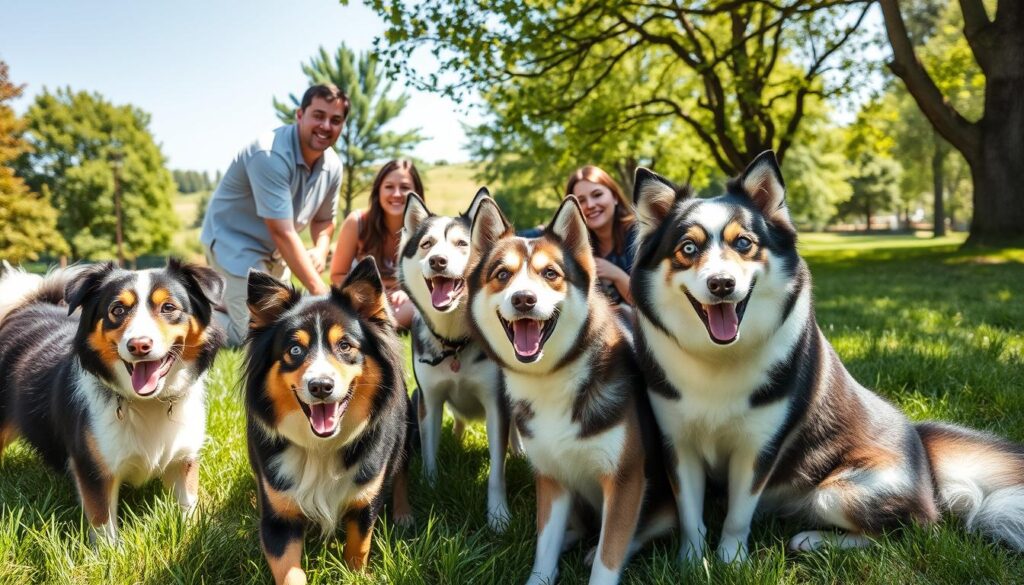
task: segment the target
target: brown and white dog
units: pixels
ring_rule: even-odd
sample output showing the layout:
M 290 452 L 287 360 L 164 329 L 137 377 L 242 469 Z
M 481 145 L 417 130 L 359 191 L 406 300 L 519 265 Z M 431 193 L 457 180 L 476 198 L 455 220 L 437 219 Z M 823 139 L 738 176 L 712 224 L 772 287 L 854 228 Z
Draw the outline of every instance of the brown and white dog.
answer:
M 349 569 L 362 569 L 367 562 L 373 529 L 389 487 L 395 482 L 395 520 L 403 523 L 411 518 L 403 480 L 408 400 L 402 370 L 402 352 L 380 277 L 372 257 L 359 262 L 340 287 L 333 287 L 327 296 L 310 297 L 262 272 L 250 271 L 248 282 L 248 302 L 251 316 L 245 379 L 245 397 L 249 458 L 257 479 L 261 544 L 276 582 L 294 585 L 307 582 L 301 564 L 303 538 L 306 526 L 318 526 L 325 535 L 344 523 L 346 538 L 343 556 Z
M 471 325 L 493 359 L 501 366 L 505 388 L 527 455 L 536 473 L 538 541 L 529 584 L 552 583 L 557 575 L 560 552 L 582 528 L 572 512 L 585 510 L 600 521 L 600 538 L 593 560 L 590 583 L 616 583 L 629 556 L 648 540 L 673 528 L 675 509 L 662 455 L 662 446 L 648 400 L 646 385 L 628 337 L 604 296 L 596 288 L 597 277 L 585 220 L 574 197 L 565 200 L 541 237 L 532 239 L 516 237 L 493 200 L 482 200 L 472 228 L 472 260 L 468 279 Z M 567 528 L 571 522 L 577 530 L 567 539 Z
M 171 260 L 163 270 L 124 271 L 109 263 L 61 270 L 44 279 L 32 278 L 19 271 L 10 271 L 0 282 L 5 297 L 0 312 L 0 450 L 15 436 L 23 436 L 55 470 L 71 472 L 94 537 L 116 538 L 118 495 L 122 482 L 139 484 L 157 476 L 173 489 L 181 508 L 188 513 L 197 505 L 199 452 L 205 438 L 204 388 L 206 375 L 223 340 L 223 333 L 211 321 L 212 306 L 219 301 L 224 282 L 213 270 Z
M 642 168 L 637 172 L 634 197 L 642 227 L 631 285 L 639 316 L 638 342 L 649 360 L 645 367 L 655 384 L 652 399 L 655 414 L 674 451 L 673 478 L 678 487 L 683 542 L 680 557 L 698 559 L 704 552 L 705 529 L 703 510 L 706 475 L 728 482 L 728 509 L 717 554 L 726 561 L 745 560 L 751 520 L 757 508 L 801 517 L 817 529 L 797 534 L 789 542 L 790 549 L 807 550 L 827 545 L 850 547 L 867 545 L 873 535 L 908 522 L 933 523 L 944 509 L 963 517 L 969 526 L 1024 550 L 1024 447 L 978 431 L 940 423 L 911 424 L 899 410 L 852 378 L 815 322 L 809 270 L 796 251 L 797 234 L 785 203 L 785 186 L 773 152 L 762 153 L 719 197 L 698 200 L 691 191 Z

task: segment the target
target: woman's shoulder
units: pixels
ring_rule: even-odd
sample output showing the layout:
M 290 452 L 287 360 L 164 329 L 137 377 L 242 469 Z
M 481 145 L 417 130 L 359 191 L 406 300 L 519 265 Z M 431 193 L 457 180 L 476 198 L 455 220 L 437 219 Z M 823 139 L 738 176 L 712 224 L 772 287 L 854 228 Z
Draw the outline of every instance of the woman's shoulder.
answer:
M 343 222 L 342 226 L 343 230 L 347 225 L 356 228 L 361 227 L 367 210 L 361 209 L 355 209 L 348 214 Z

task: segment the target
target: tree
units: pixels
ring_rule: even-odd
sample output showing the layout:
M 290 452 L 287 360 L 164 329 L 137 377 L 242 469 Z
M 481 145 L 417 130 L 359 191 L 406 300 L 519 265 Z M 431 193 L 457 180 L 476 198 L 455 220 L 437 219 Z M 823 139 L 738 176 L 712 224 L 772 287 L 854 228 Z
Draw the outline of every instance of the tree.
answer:
M 311 84 L 332 83 L 343 90 L 350 99 L 351 107 L 341 138 L 341 146 L 334 147 L 340 152 L 344 168 L 342 192 L 345 215 L 351 211 L 354 196 L 366 190 L 370 185 L 377 165 L 389 159 L 398 158 L 423 140 L 418 128 L 401 133 L 383 129 L 398 116 L 408 103 L 409 95 L 404 92 L 391 99 L 388 94 L 392 92 L 392 83 L 383 76 L 377 56 L 370 51 L 357 55 L 343 43 L 332 56 L 323 47 L 302 69 Z M 300 97 L 290 94 L 290 105 L 274 99 L 273 104 L 280 120 L 289 124 L 295 122 L 295 112 L 300 104 Z
M 46 90 L 35 99 L 25 116 L 32 152 L 23 158 L 21 171 L 30 186 L 48 197 L 59 212 L 58 227 L 76 258 L 112 258 L 117 252 L 116 236 L 119 214 L 126 258 L 165 253 L 180 223 L 172 208 L 171 200 L 175 187 L 171 174 L 165 167 L 165 159 L 149 131 L 149 115 L 131 105 L 115 106 L 98 94 L 64 88 L 52 93 Z
M 991 243 L 1024 236 L 1024 166 L 1020 163 L 1024 148 L 1024 111 L 1020 97 L 1024 92 L 1024 3 L 1019 0 L 1000 0 L 991 16 L 983 0 L 959 0 L 963 23 L 963 35 L 973 59 L 984 75 L 984 93 L 982 114 L 974 122 L 956 104 L 936 81 L 936 75 L 918 57 L 897 0 L 880 0 L 888 38 L 893 53 L 890 69 L 901 79 L 921 110 L 939 134 L 964 156 L 972 172 L 974 210 L 969 243 Z
M 882 210 L 891 209 L 898 200 L 900 168 L 896 162 L 883 156 L 874 156 L 867 154 L 860 156 L 855 173 L 850 180 L 852 195 L 848 201 L 839 207 L 842 215 L 858 214 L 864 216 L 866 223 L 866 231 L 870 231 L 873 216 Z
M 29 148 L 21 136 L 25 123 L 16 117 L 8 102 L 20 96 L 23 88 L 9 81 L 8 65 L 0 60 L 0 258 L 16 263 L 38 259 L 40 253 L 63 254 L 67 252 L 67 244 L 56 230 L 57 212 L 48 201 L 31 192 L 21 178 L 15 175 L 12 162 Z
M 702 162 L 707 159 L 706 149 L 689 139 L 687 129 L 677 120 L 641 119 L 630 125 L 611 130 L 617 117 L 649 80 L 639 59 L 634 60 L 579 102 L 572 117 L 539 114 L 524 106 L 537 91 L 543 91 L 546 80 L 538 78 L 521 79 L 501 92 L 486 92 L 481 96 L 488 115 L 484 123 L 469 130 L 470 150 L 475 159 L 484 161 L 479 179 L 484 182 L 498 181 L 501 187 L 493 192 L 501 207 L 517 225 L 534 225 L 546 221 L 565 195 L 566 180 L 570 172 L 585 164 L 595 164 L 607 170 L 631 194 L 635 169 L 641 165 L 657 169 L 665 175 L 687 177 L 699 184 L 705 184 L 709 167 Z
M 576 2 L 499 0 L 482 4 L 471 0 L 428 0 L 396 9 L 392 3 L 374 0 L 370 4 L 389 24 L 379 48 L 389 66 L 404 72 L 423 86 L 458 98 L 467 91 L 493 93 L 488 101 L 510 103 L 512 98 L 526 99 L 514 106 L 531 115 L 574 119 L 579 104 L 625 68 L 636 67 L 651 83 L 614 117 L 607 131 L 613 133 L 643 120 L 675 120 L 684 125 L 693 141 L 699 141 L 724 174 L 737 174 L 761 151 L 774 148 L 782 161 L 796 138 L 809 99 L 845 94 L 849 80 L 867 65 L 856 50 L 857 29 L 869 6 L 860 0 L 785 0 L 778 2 L 740 2 L 729 0 L 696 3 L 667 1 L 587 0 Z M 420 46 L 429 48 L 439 62 L 439 71 L 423 75 L 413 71 L 407 56 Z M 515 83 L 526 79 L 536 79 L 534 94 L 516 93 Z
M 842 150 L 842 132 L 822 121 L 806 126 L 805 139 L 798 141 L 792 148 L 783 168 L 786 184 L 786 200 L 791 216 L 796 223 L 815 231 L 823 230 L 836 215 L 840 206 L 849 200 L 852 194 L 852 188 L 849 182 L 849 163 Z

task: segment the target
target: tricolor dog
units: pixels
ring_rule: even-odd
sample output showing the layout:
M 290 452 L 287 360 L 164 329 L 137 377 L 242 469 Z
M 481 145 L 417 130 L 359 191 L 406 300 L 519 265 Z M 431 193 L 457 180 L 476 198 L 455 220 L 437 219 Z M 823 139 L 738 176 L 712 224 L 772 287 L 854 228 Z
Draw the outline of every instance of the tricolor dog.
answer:
M 967 525 L 1024 550 L 1024 447 L 981 432 L 939 423 L 912 424 L 898 409 L 854 380 L 818 327 L 813 310 L 810 275 L 796 248 L 797 234 L 786 207 L 784 183 L 773 152 L 762 153 L 718 198 L 702 199 L 643 168 L 637 172 L 634 195 L 641 224 L 636 264 L 631 285 L 639 316 L 639 343 L 649 360 L 654 412 L 675 456 L 672 475 L 678 489 L 684 560 L 702 556 L 706 532 L 702 514 L 707 476 L 727 482 L 728 509 L 716 555 L 727 561 L 745 560 L 751 520 L 757 508 L 800 517 L 816 529 L 792 536 L 790 549 L 809 550 L 823 546 L 856 547 L 868 544 L 871 536 L 908 522 L 933 523 L 945 509 L 965 518 Z
M 93 537 L 116 539 L 118 494 L 123 481 L 137 485 L 157 476 L 172 488 L 182 509 L 189 512 L 197 505 L 199 452 L 205 437 L 204 385 L 207 372 L 223 340 L 223 332 L 211 323 L 212 305 L 219 302 L 224 282 L 213 270 L 172 260 L 162 270 L 124 271 L 109 263 L 65 269 L 42 279 L 30 279 L 19 271 L 10 271 L 0 282 L 5 295 L 0 324 L 0 452 L 15 436 L 21 436 L 55 469 L 68 472 L 75 482 Z
M 490 467 L 488 483 L 487 520 L 495 531 L 503 531 L 508 519 L 505 474 L 505 456 L 511 431 L 513 443 L 519 440 L 510 429 L 507 404 L 501 392 L 498 366 L 472 337 L 468 321 L 467 297 L 465 278 L 470 251 L 470 226 L 480 201 L 489 194 L 482 188 L 476 195 L 467 212 L 457 217 L 434 216 L 417 195 L 410 193 L 407 199 L 400 250 L 399 276 L 403 287 L 418 310 L 412 325 L 413 368 L 418 388 L 414 396 L 417 409 L 424 473 L 431 485 L 436 482 L 443 409 L 446 403 L 455 419 L 455 435 L 460 439 L 466 422 L 484 419 L 487 431 Z
M 662 444 L 650 408 L 646 385 L 628 336 L 605 297 L 596 289 L 597 275 L 585 221 L 575 197 L 566 199 L 540 238 L 517 238 L 492 199 L 482 201 L 472 227 L 472 255 L 468 280 L 471 325 L 494 360 L 500 364 L 513 415 L 536 475 L 537 535 L 536 553 L 529 584 L 554 583 L 561 551 L 583 532 L 585 519 L 597 520 L 600 537 L 594 554 L 590 583 L 616 583 L 629 556 L 650 538 L 671 530 L 675 523 L 675 507 L 662 455 Z
M 327 296 L 309 297 L 261 272 L 249 272 L 247 300 L 251 314 L 244 385 L 249 456 L 257 481 L 261 544 L 276 583 L 298 584 L 307 582 L 301 564 L 304 531 L 307 526 L 319 527 L 326 536 L 343 524 L 345 531 L 344 559 L 349 569 L 362 569 L 367 562 L 373 529 L 389 487 L 395 482 L 395 521 L 402 522 L 410 519 L 403 469 L 408 399 L 401 368 L 402 354 L 383 286 L 373 258 L 360 261 L 340 287 L 333 287 Z

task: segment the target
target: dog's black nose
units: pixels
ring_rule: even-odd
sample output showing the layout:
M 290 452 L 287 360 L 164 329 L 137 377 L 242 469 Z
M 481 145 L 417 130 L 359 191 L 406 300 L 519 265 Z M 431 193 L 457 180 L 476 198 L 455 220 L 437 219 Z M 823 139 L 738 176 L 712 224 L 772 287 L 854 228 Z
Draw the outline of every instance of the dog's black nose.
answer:
M 308 389 L 311 395 L 316 398 L 323 399 L 327 397 L 332 393 L 334 385 L 333 381 L 327 378 L 318 378 L 307 382 Z
M 714 295 L 718 297 L 723 298 L 731 294 L 735 289 L 735 279 L 732 277 L 724 274 L 720 274 L 711 277 L 708 279 L 707 284 L 709 291 Z
M 437 256 L 432 256 L 429 260 L 429 264 L 430 268 L 436 271 L 440 271 L 444 270 L 447 266 L 448 262 L 446 256 L 435 255 Z
M 512 303 L 514 308 L 518 311 L 523 312 L 527 312 L 531 310 L 535 307 L 537 300 L 536 295 L 530 291 L 518 291 L 512 295 Z
M 151 338 L 147 337 L 136 337 L 128 340 L 127 343 L 127 348 L 130 354 L 134 356 L 141 357 L 149 354 L 153 346 L 153 342 Z

